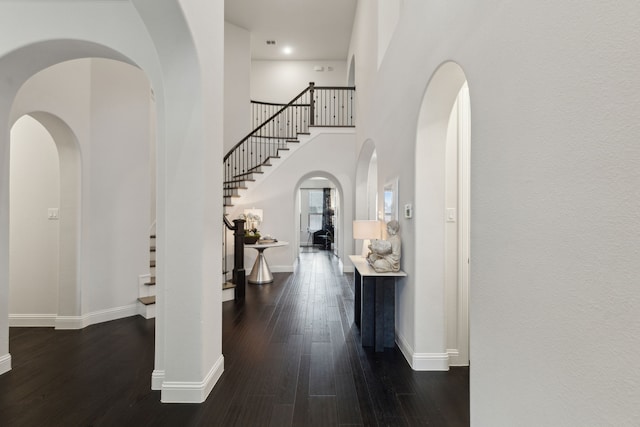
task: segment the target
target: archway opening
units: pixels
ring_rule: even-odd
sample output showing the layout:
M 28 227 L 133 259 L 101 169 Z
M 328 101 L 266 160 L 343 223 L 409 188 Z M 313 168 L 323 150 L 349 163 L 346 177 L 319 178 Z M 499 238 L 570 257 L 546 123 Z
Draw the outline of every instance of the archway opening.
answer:
M 425 243 L 416 246 L 416 283 L 426 284 L 416 288 L 416 351 L 431 356 L 413 367 L 420 370 L 447 370 L 451 365 L 469 365 L 469 326 L 468 321 L 470 213 L 469 209 L 470 145 L 470 98 L 465 73 L 459 65 L 453 62 L 448 62 L 439 67 L 431 79 L 424 96 L 418 123 L 416 143 L 416 196 L 415 209 L 417 214 L 416 231 L 419 235 L 429 236 Z
M 141 69 L 119 61 L 95 58 L 83 58 L 59 63 L 46 68 L 25 81 L 16 95 L 12 112 L 15 122 L 11 136 L 10 221 L 10 299 L 9 322 L 11 326 L 53 326 L 57 329 L 78 329 L 92 324 L 143 313 L 144 307 L 136 301 L 147 288 L 141 278 L 150 276 L 149 238 L 155 178 L 152 166 L 155 149 L 154 127 L 155 105 L 150 95 L 149 82 Z M 88 271 L 88 263 L 103 271 L 98 275 Z M 37 248 L 42 254 L 25 251 L 25 247 Z M 129 281 L 130 277 L 139 277 L 138 283 Z M 43 92 L 49 95 L 44 99 L 36 95 Z M 46 172 L 49 176 L 34 180 Z M 93 197 L 96 191 L 100 191 L 100 197 Z M 75 124 L 73 131 L 67 122 Z M 83 169 L 84 160 L 90 164 Z M 34 262 L 40 266 L 33 270 Z
M 338 216 L 340 209 L 340 199 L 335 182 L 331 179 L 324 176 L 313 176 L 302 181 L 298 187 L 298 201 L 297 205 L 298 213 L 297 217 L 299 224 L 298 228 L 299 250 L 305 252 L 323 250 L 338 256 L 341 243 L 341 228 Z
M 9 312 L 10 326 L 54 326 L 59 309 L 59 284 L 60 264 L 66 260 L 60 256 L 60 215 L 61 185 L 59 154 L 53 136 L 40 122 L 29 115 L 21 117 L 11 129 L 10 158 L 10 263 Z

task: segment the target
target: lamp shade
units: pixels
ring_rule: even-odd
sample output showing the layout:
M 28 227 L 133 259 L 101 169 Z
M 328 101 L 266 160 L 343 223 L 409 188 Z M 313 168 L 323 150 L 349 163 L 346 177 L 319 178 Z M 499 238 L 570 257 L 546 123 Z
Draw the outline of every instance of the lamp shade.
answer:
M 376 220 L 353 220 L 353 239 L 379 239 L 381 231 L 380 221 Z

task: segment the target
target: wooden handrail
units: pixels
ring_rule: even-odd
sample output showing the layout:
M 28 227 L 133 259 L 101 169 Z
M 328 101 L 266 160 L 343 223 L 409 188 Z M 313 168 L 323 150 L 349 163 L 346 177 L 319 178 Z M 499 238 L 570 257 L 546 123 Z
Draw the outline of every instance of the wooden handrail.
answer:
M 264 109 L 268 118 L 262 122 L 262 111 L 255 111 L 255 116 L 252 120 L 261 121 L 252 131 L 238 142 L 224 157 L 224 182 L 228 184 L 227 188 L 233 196 L 233 184 L 247 179 L 252 172 L 258 171 L 260 166 L 266 164 L 270 159 L 279 157 L 280 151 L 288 148 L 288 143 L 297 140 L 299 134 L 308 134 L 310 126 L 350 127 L 354 126 L 354 99 L 355 87 L 322 86 L 316 87 L 314 82 L 310 82 L 309 86 L 302 91 L 287 104 L 263 103 Z
M 291 101 L 287 104 L 286 104 L 274 114 L 266 120 L 259 126 L 252 131 L 235 145 L 225 156 L 223 160 L 226 161 L 237 147 L 238 148 L 244 142 L 257 133 L 260 129 L 264 128 L 267 124 L 290 106 L 294 105 L 295 101 L 301 98 L 305 93 L 309 91 L 309 86 L 301 92 Z

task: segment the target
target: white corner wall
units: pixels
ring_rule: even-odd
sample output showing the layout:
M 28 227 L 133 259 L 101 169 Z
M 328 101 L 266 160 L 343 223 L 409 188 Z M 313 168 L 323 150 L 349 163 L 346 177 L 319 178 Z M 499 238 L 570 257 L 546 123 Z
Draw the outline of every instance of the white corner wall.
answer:
M 224 150 L 225 154 L 237 143 L 251 131 L 251 98 L 250 94 L 251 66 L 251 48 L 249 31 L 225 21 L 224 45 L 224 114 L 225 118 L 224 135 Z
M 91 254 L 91 272 L 84 277 L 86 283 L 90 283 L 88 311 L 93 312 L 135 304 L 138 296 L 138 275 L 148 273 L 149 254 L 150 182 L 150 107 L 151 97 L 148 79 L 140 69 L 116 61 L 93 59 L 91 66 L 91 128 L 90 147 L 84 146 L 85 160 L 90 162 L 86 169 L 88 182 L 82 197 L 90 197 L 90 207 L 84 218 L 91 223 L 84 250 Z

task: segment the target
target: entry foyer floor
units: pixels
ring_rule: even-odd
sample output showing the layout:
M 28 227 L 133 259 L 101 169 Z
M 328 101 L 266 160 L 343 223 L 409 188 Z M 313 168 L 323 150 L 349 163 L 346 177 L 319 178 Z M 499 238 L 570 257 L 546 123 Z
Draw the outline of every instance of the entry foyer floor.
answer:
M 453 368 L 448 372 L 413 372 L 397 347 L 378 354 L 360 345 L 358 329 L 353 325 L 353 276 L 341 274 L 335 257 L 327 251 L 302 251 L 295 273 L 276 273 L 273 285 L 248 285 L 246 301 L 241 305 L 232 301 L 223 303 L 223 353 L 225 357 L 225 372 L 204 404 L 160 404 L 160 392 L 150 390 L 154 345 L 154 321 L 135 317 L 100 324 L 76 331 L 57 331 L 47 328 L 10 328 L 10 348 L 14 369 L 0 377 L 0 426 L 382 426 L 469 426 L 469 385 L 467 368 Z

